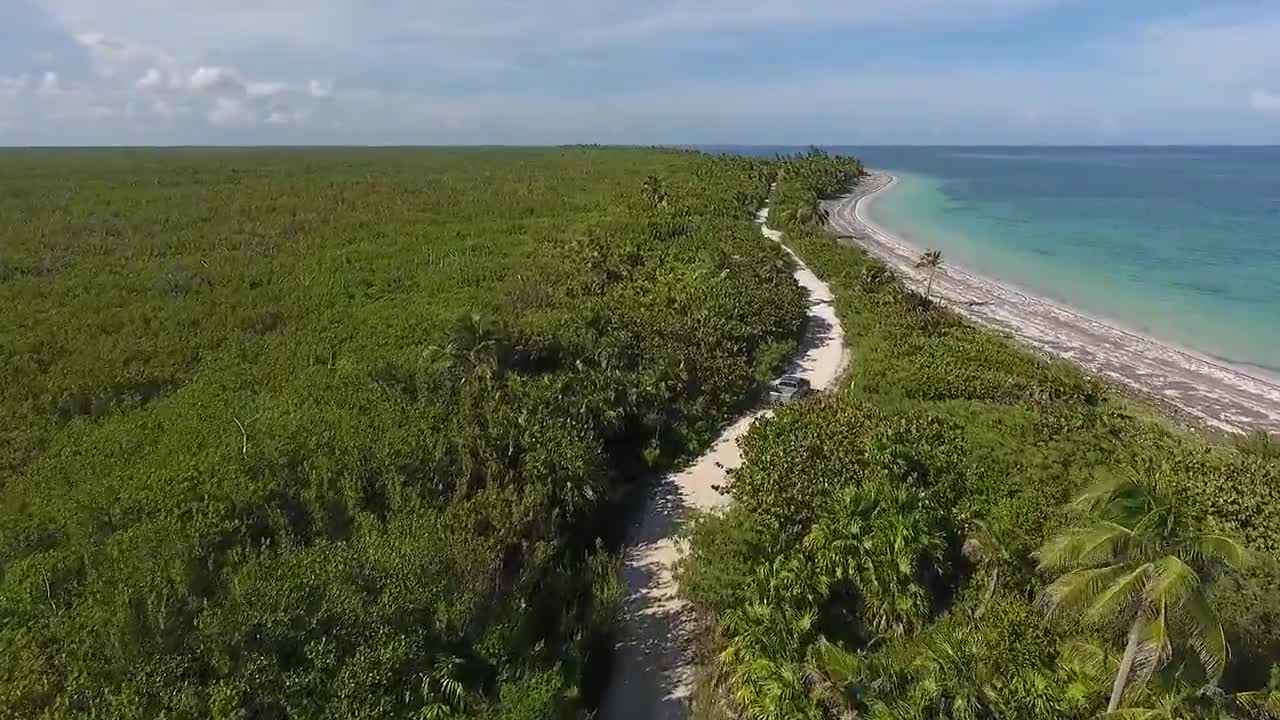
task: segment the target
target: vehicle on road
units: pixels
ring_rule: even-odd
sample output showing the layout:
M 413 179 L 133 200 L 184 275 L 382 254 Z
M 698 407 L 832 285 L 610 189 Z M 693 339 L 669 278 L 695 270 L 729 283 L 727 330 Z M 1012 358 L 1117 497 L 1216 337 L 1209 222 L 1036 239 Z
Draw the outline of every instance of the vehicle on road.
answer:
M 785 375 L 769 384 L 768 398 L 770 403 L 775 405 L 788 404 L 800 399 L 811 393 L 811 386 L 808 380 L 798 376 L 790 375 Z

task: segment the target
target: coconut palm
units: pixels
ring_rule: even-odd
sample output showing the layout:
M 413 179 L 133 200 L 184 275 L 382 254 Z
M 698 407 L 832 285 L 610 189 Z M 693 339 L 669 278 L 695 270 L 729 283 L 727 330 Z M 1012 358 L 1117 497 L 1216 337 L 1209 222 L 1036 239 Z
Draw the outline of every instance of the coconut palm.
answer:
M 1188 698 L 1188 690 L 1161 693 L 1152 697 L 1145 703 L 1146 707 L 1132 707 L 1110 711 L 1101 717 L 1107 720 L 1188 720 L 1191 716 L 1185 710 Z
M 1280 690 L 1266 688 L 1261 690 L 1238 693 L 1230 696 L 1229 700 L 1243 711 L 1251 714 L 1256 717 L 1275 718 L 1280 718 Z M 1273 678 L 1277 675 L 1274 668 L 1272 674 Z
M 941 251 L 931 249 L 922 254 L 915 264 L 915 268 L 928 268 L 929 272 L 925 297 L 928 301 L 931 296 L 931 290 L 934 277 L 937 271 L 943 265 L 943 259 Z
M 1221 623 L 1206 597 L 1207 588 L 1220 571 L 1242 567 L 1247 553 L 1235 540 L 1220 534 L 1200 532 L 1170 497 L 1166 480 L 1159 474 L 1146 478 L 1130 472 L 1102 478 L 1072 502 L 1071 507 L 1092 517 L 1087 524 L 1067 530 L 1050 539 L 1040 551 L 1040 570 L 1059 576 L 1041 593 L 1040 602 L 1052 615 L 1071 614 L 1092 625 L 1125 630 L 1125 649 L 1113 683 L 1108 712 L 1116 711 L 1126 691 L 1139 687 L 1171 658 L 1175 644 L 1189 646 L 1212 682 L 1222 673 L 1229 651 Z

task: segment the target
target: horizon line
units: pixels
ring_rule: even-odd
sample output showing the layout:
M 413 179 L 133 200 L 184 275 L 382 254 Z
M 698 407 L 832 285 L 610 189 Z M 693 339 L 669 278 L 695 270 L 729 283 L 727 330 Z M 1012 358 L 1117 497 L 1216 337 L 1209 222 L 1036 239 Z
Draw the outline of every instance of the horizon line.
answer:
M 991 144 L 987 143 L 835 143 L 814 142 L 792 143 L 749 143 L 727 142 L 687 143 L 606 143 L 583 142 L 577 143 L 510 144 L 500 143 L 420 144 L 391 143 L 387 144 L 335 144 L 327 143 L 309 144 L 303 143 L 281 144 L 178 144 L 132 145 L 119 144 L 99 145 L 0 145 L 0 152 L 32 150 L 149 150 L 176 149 L 456 149 L 460 148 L 491 149 L 581 148 L 586 147 L 644 149 L 655 148 L 690 149 L 719 148 L 1013 148 L 1105 149 L 1110 148 L 1139 148 L 1150 149 L 1173 148 L 1257 148 L 1265 149 L 1280 148 L 1280 144 L 1272 143 L 1120 143 L 1116 144 L 1034 143 Z

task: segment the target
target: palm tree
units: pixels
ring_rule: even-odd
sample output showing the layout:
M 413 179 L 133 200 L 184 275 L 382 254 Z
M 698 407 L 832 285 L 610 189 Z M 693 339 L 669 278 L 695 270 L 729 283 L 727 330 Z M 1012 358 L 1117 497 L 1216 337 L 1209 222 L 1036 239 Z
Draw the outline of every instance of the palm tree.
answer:
M 1149 707 L 1133 707 L 1111 711 L 1102 716 L 1108 720 L 1184 720 L 1190 716 L 1186 713 L 1185 708 L 1190 692 L 1184 689 L 1180 692 L 1176 691 L 1172 692 L 1161 693 L 1149 699 L 1146 703 Z
M 466 699 L 466 689 L 457 676 L 462 660 L 449 656 L 444 656 L 436 659 L 432 671 L 421 678 L 421 691 L 425 704 L 419 716 L 428 720 L 446 720 L 462 716 Z
M 750 589 L 753 598 L 742 607 L 725 610 L 719 627 L 727 643 L 718 656 L 718 664 L 725 670 L 731 696 L 746 717 L 762 720 L 779 717 L 798 718 L 808 717 L 811 706 L 808 702 L 804 673 L 799 663 L 803 649 L 809 644 L 816 629 L 817 620 L 816 603 L 821 594 L 820 582 L 796 559 L 778 558 L 757 570 Z
M 984 597 L 974 614 L 975 619 L 981 618 L 997 590 L 1003 570 L 1013 564 L 1014 558 L 1007 539 L 982 521 L 975 519 L 961 549 L 962 553 L 967 560 L 987 570 L 989 574 L 987 587 Z
M 827 716 L 841 720 L 855 720 L 860 716 L 853 705 L 850 689 L 859 686 L 866 673 L 866 662 L 861 654 L 850 652 L 833 644 L 824 637 L 820 638 L 810 646 L 807 659 L 804 665 L 805 682 L 809 689 L 809 697 L 818 706 L 825 709 Z
M 987 640 L 977 628 L 954 625 L 938 629 L 923 640 L 920 653 L 911 665 L 912 684 L 906 691 L 907 702 L 914 707 L 938 709 L 939 716 L 960 720 L 973 720 L 984 717 L 1007 717 L 998 688 L 1000 679 L 1010 680 L 1011 669 L 996 666 L 984 657 L 982 645 Z
M 915 264 L 915 268 L 929 268 L 929 272 L 926 293 L 926 301 L 930 299 L 933 280 L 936 273 L 943 263 L 943 259 L 941 251 L 931 249 L 922 254 Z
M 1172 500 L 1163 476 L 1143 477 L 1129 472 L 1104 478 L 1075 499 L 1070 507 L 1093 516 L 1088 524 L 1065 531 L 1050 539 L 1040 551 L 1040 570 L 1060 576 L 1042 592 L 1040 603 L 1052 615 L 1070 613 L 1093 625 L 1126 627 L 1125 649 L 1113 683 L 1108 712 L 1116 711 L 1127 688 L 1139 686 L 1170 659 L 1175 642 L 1188 644 L 1213 682 L 1222 673 L 1229 651 L 1221 623 L 1205 596 L 1209 585 L 1222 570 L 1243 567 L 1247 556 L 1243 546 L 1225 535 L 1200 532 Z
M 1280 718 L 1280 690 L 1274 689 L 1275 679 L 1277 672 L 1273 666 L 1272 675 L 1273 679 L 1272 686 L 1261 690 L 1238 693 L 1230 696 L 1229 700 L 1244 711 L 1260 717 L 1275 718 Z
M 475 311 L 455 319 L 449 340 L 443 347 L 435 346 L 428 348 L 427 357 L 436 359 L 457 372 L 461 383 L 485 381 L 491 380 L 501 373 L 507 351 L 504 328 L 489 320 Z
M 667 195 L 662 181 L 657 175 L 648 175 L 642 184 L 642 192 L 648 202 L 655 207 L 661 207 L 666 205 L 667 199 Z
M 920 627 L 928 616 L 932 581 L 944 565 L 945 542 L 937 512 L 920 492 L 901 484 L 894 486 L 884 482 L 853 487 L 841 493 L 832 501 L 828 513 L 812 527 L 801 543 L 816 576 L 829 586 L 842 581 L 850 582 L 857 592 L 868 627 L 882 637 L 907 635 Z

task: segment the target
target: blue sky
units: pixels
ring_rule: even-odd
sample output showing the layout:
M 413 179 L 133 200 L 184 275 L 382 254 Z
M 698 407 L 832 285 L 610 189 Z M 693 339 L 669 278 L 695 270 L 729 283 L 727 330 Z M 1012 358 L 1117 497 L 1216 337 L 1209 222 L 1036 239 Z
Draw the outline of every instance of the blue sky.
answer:
M 1266 0 L 644 0 L 0 0 L 0 144 L 373 144 L 542 143 L 977 144 L 1280 143 L 1280 3 Z

